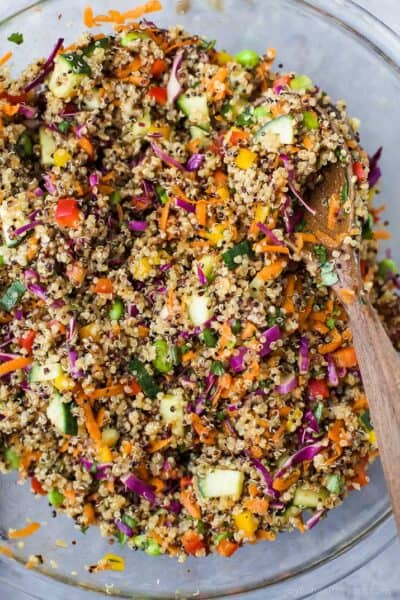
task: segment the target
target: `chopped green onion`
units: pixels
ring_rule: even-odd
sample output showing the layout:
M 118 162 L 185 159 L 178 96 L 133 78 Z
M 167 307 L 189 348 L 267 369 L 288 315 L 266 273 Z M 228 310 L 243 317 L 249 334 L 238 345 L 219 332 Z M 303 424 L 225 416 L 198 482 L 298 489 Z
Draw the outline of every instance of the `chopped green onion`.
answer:
M 116 299 L 113 303 L 111 308 L 109 312 L 109 316 L 111 320 L 117 320 L 121 319 L 122 315 L 123 315 L 124 307 L 123 303 L 121 299 Z
M 32 140 L 29 135 L 25 132 L 20 134 L 17 140 L 16 147 L 16 152 L 20 158 L 25 159 L 31 158 L 33 155 L 33 145 Z
M 336 320 L 333 318 L 331 317 L 326 320 L 326 324 L 329 329 L 332 330 L 336 327 Z
M 15 281 L 6 291 L 0 299 L 0 306 L 4 311 L 10 312 L 16 305 L 22 297 L 26 291 L 25 286 L 19 281 Z
M 148 34 L 143 31 L 133 31 L 125 34 L 121 39 L 121 45 L 125 47 L 130 45 L 130 43 L 140 39 L 141 40 L 147 39 L 149 38 Z
M 154 345 L 156 354 L 156 358 L 153 362 L 154 367 L 161 373 L 167 373 L 171 371 L 173 366 L 170 349 L 169 345 L 166 340 L 161 339 L 156 341 Z
M 132 374 L 136 377 L 141 388 L 145 395 L 152 399 L 155 399 L 160 390 L 152 375 L 148 372 L 143 362 L 137 358 L 133 358 L 129 365 L 129 369 Z
M 72 124 L 71 122 L 67 120 L 62 120 L 57 126 L 59 132 L 60 130 L 60 133 L 66 134 L 69 130 Z
M 118 191 L 113 191 L 110 197 L 111 204 L 114 206 L 120 204 L 122 199 L 121 193 Z
M 223 260 L 230 270 L 236 269 L 239 265 L 235 261 L 234 259 L 239 256 L 243 256 L 246 255 L 250 257 L 254 256 L 254 254 L 250 242 L 247 240 L 245 240 L 234 246 L 222 254 Z
M 232 333 L 236 335 L 240 333 L 242 328 L 241 322 L 237 319 L 234 319 L 231 324 L 231 329 Z
M 48 500 L 53 507 L 58 507 L 62 505 L 63 504 L 65 500 L 65 496 L 60 492 L 56 489 L 54 489 L 47 493 Z
M 5 264 L 4 258 L 1 254 L 0 256 L 0 267 L 3 267 Z
M 255 51 L 251 50 L 243 50 L 237 54 L 236 53 L 235 59 L 238 63 L 242 65 L 243 67 L 252 69 L 258 65 L 260 60 L 259 56 Z
M 168 195 L 164 187 L 160 185 L 157 185 L 156 188 L 156 192 L 161 204 L 165 205 L 168 201 L 169 200 Z
M 326 263 L 328 259 L 327 250 L 325 246 L 321 245 L 315 245 L 313 248 L 314 252 L 316 255 L 318 259 L 321 266 L 325 264 Z
M 201 335 L 205 344 L 208 348 L 214 348 L 216 347 L 218 342 L 218 338 L 216 333 L 213 329 L 209 328 L 205 328 L 207 329 L 204 329 Z
M 362 239 L 367 239 L 369 240 L 373 238 L 373 218 L 371 214 L 369 212 L 367 219 L 363 225 L 362 228 Z
M 329 492 L 335 494 L 339 494 L 342 490 L 342 481 L 338 474 L 331 474 L 328 479 L 325 487 L 327 488 Z
M 16 470 L 19 468 L 20 462 L 20 458 L 17 453 L 13 450 L 7 447 L 4 451 L 4 457 L 7 463 L 10 465 L 11 469 Z
M 253 108 L 250 106 L 245 108 L 243 112 L 237 117 L 236 121 L 236 125 L 241 126 L 246 126 L 251 125 L 254 121 L 254 113 Z
M 219 546 L 218 545 L 221 541 L 226 539 L 229 538 L 229 533 L 227 532 L 221 532 L 215 537 L 214 542 L 215 546 Z
M 216 360 L 215 362 L 214 360 L 211 366 L 211 372 L 216 375 L 219 376 L 223 375 L 225 372 L 224 366 L 223 365 L 221 361 Z
M 150 538 L 147 542 L 147 544 L 145 548 L 145 553 L 149 555 L 150 556 L 156 556 L 160 555 L 161 551 L 159 544 L 154 540 Z
M 138 525 L 138 523 L 136 519 L 127 515 L 123 515 L 121 518 L 122 522 L 129 526 L 131 529 L 135 529 Z
M 197 530 L 199 534 L 204 535 L 206 532 L 206 527 L 203 521 L 199 520 L 197 523 Z
M 125 546 L 125 545 L 129 539 L 128 536 L 121 531 L 118 530 L 116 534 L 115 533 L 115 537 L 117 541 L 121 546 Z
M 384 278 L 385 278 L 390 274 L 391 274 L 395 275 L 399 273 L 399 270 L 396 264 L 392 259 L 386 258 L 379 262 L 378 275 Z
M 200 47 L 204 50 L 208 51 L 214 49 L 214 48 L 216 44 L 216 39 L 208 41 L 206 40 L 202 40 Z
M 341 203 L 345 203 L 348 199 L 348 184 L 347 180 L 346 180 L 343 185 L 340 192 L 340 199 Z

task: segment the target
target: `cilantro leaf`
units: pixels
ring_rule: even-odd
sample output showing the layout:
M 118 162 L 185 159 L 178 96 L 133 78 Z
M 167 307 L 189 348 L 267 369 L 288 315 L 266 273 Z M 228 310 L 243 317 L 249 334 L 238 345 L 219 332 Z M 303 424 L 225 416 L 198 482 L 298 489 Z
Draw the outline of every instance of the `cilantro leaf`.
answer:
M 9 39 L 7 40 L 18 45 L 20 45 L 24 42 L 24 38 L 22 33 L 17 32 L 13 32 L 7 39 Z

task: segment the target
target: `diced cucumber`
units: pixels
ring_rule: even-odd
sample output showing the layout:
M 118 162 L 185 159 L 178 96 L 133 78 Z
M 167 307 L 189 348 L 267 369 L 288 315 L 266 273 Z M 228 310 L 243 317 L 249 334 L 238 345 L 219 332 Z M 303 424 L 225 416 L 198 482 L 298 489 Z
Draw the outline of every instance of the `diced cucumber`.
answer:
M 142 138 L 146 136 L 149 132 L 152 125 L 150 113 L 146 113 L 141 116 L 137 118 L 135 122 L 132 125 L 132 132 L 135 138 Z
M 190 134 L 192 139 L 202 140 L 200 141 L 204 142 L 208 141 L 209 136 L 209 132 L 205 129 L 196 125 L 192 125 L 191 127 L 190 125 Z
M 29 374 L 29 382 L 31 383 L 51 381 L 55 379 L 59 376 L 63 374 L 63 372 L 60 364 L 57 363 L 42 365 L 36 363 L 32 365 Z
M 190 122 L 200 126 L 207 125 L 210 119 L 207 101 L 207 97 L 205 95 L 197 96 L 188 96 L 187 94 L 183 94 L 178 97 L 177 104 L 182 111 L 188 118 Z
M 328 491 L 324 488 L 321 487 L 319 490 L 308 488 L 303 486 L 296 489 L 293 501 L 293 505 L 298 507 L 307 508 L 315 508 L 325 500 L 328 496 Z
M 172 390 L 167 394 L 163 394 L 160 400 L 160 414 L 165 424 L 171 426 L 172 433 L 177 436 L 183 436 L 184 432 L 184 410 L 186 403 L 181 389 L 175 389 L 177 390 Z
M 263 141 L 268 139 L 268 134 L 278 135 L 280 144 L 294 144 L 294 133 L 293 118 L 288 115 L 284 115 L 269 122 L 256 132 L 255 136 L 255 140 L 263 144 Z M 267 145 L 267 141 L 265 141 L 265 145 Z
M 243 489 L 244 475 L 241 471 L 222 469 L 216 469 L 207 473 L 207 475 L 203 478 L 198 479 L 198 488 L 202 496 L 206 498 L 213 498 L 226 496 L 230 496 L 237 500 L 240 498 Z
M 195 326 L 201 326 L 211 318 L 211 311 L 209 307 L 209 303 L 210 299 L 206 296 L 192 295 L 188 300 L 188 310 L 189 316 L 191 320 Z
M 206 255 L 201 258 L 199 262 L 200 262 L 203 271 L 208 283 L 210 283 L 214 280 L 216 276 L 216 272 L 218 264 L 218 257 L 214 255 Z
M 65 55 L 58 55 L 55 60 L 54 64 L 54 68 L 51 74 L 48 82 L 48 86 L 50 90 L 56 97 L 64 99 L 73 96 L 77 91 L 85 74 L 81 72 L 74 72 L 70 61 L 66 60 Z
M 149 39 L 149 37 L 147 33 L 143 31 L 134 31 L 126 33 L 123 37 L 122 37 L 120 42 L 122 47 L 128 47 L 132 46 L 133 43 L 138 40 Z
M 339 475 L 335 474 L 331 474 L 328 478 L 326 483 L 326 487 L 329 492 L 333 494 L 340 494 L 342 490 L 343 486 L 342 480 L 341 479 Z
M 4 458 L 12 470 L 16 470 L 19 468 L 20 462 L 20 457 L 15 451 L 10 448 L 5 448 L 4 451 Z
M 301 508 L 297 507 L 293 505 L 289 505 L 285 510 L 283 514 L 283 518 L 288 521 L 290 518 L 294 518 L 299 516 L 301 513 Z
M 47 497 L 49 502 L 52 506 L 57 507 L 61 506 L 64 502 L 65 500 L 65 496 L 56 488 L 48 492 Z
M 49 129 L 45 127 L 41 127 L 39 131 L 39 138 L 41 153 L 41 164 L 45 166 L 50 166 L 54 165 L 54 154 L 57 148 L 56 142 L 52 133 Z
M 95 89 L 94 89 L 91 94 L 85 95 L 85 96 L 83 100 L 84 106 L 89 110 L 96 110 L 101 108 L 101 96 L 99 90 Z
M 18 197 L 5 201 L 0 204 L 0 219 L 2 226 L 3 237 L 5 244 L 8 248 L 16 247 L 22 240 L 24 236 L 11 237 L 10 233 L 28 223 L 29 219 L 24 216 L 28 211 L 28 204 L 26 198 L 19 195 Z
M 72 402 L 64 403 L 62 396 L 60 394 L 56 393 L 49 402 L 46 413 L 49 420 L 61 433 L 69 435 L 77 435 L 78 430 L 76 417 L 73 415 L 71 410 L 74 405 Z

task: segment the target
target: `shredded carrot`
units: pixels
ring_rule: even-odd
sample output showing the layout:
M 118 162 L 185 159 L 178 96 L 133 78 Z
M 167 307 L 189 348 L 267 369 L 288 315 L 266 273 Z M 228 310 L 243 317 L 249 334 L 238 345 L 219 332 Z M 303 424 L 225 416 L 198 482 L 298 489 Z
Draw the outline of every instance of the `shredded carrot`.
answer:
M 357 412 L 357 411 L 361 410 L 368 409 L 368 404 L 367 399 L 365 394 L 360 394 L 353 404 L 353 411 Z
M 25 357 L 18 357 L 5 362 L 0 365 L 0 377 L 1 377 L 16 370 L 22 369 L 31 364 L 33 359 Z
M 288 314 L 292 314 L 295 309 L 293 301 L 293 295 L 295 290 L 296 278 L 294 274 L 289 274 L 287 278 L 287 282 L 285 292 L 285 299 L 282 307 L 286 312 Z
M 120 384 L 116 384 L 102 388 L 96 389 L 87 393 L 86 396 L 91 400 L 95 400 L 104 397 L 110 397 L 124 393 L 124 386 Z
M 129 20 L 136 20 L 140 18 L 146 14 L 162 10 L 162 3 L 158 0 L 150 0 L 142 5 L 124 13 L 121 15 L 124 21 Z
M 169 214 L 170 204 L 168 201 L 163 207 L 161 211 L 160 221 L 159 226 L 162 231 L 166 231 L 167 227 Z
M 254 483 L 250 483 L 248 487 L 248 489 L 250 496 L 254 498 L 255 497 L 258 495 L 259 495 L 259 489 Z
M 354 290 L 348 289 L 340 289 L 338 293 L 340 298 L 344 304 L 352 304 L 354 303 L 356 298 L 356 294 Z
M 133 448 L 131 442 L 127 441 L 128 440 L 123 440 L 122 445 L 122 451 L 125 456 L 127 456 L 131 454 Z
M 259 363 L 255 361 L 252 364 L 244 373 L 243 376 L 244 381 L 248 381 L 251 382 L 257 379 L 259 375 L 260 371 L 260 367 Z
M 385 230 L 376 230 L 378 231 L 373 231 L 373 238 L 376 240 L 387 240 L 391 239 L 391 234 L 389 231 Z
M 166 485 L 164 481 L 158 477 L 154 477 L 150 480 L 150 484 L 154 487 L 157 494 L 161 493 L 165 489 Z M 151 535 L 155 540 L 155 536 L 159 537 L 162 540 L 161 536 L 160 536 L 154 532 Z
M 286 424 L 284 423 L 282 423 L 275 433 L 273 435 L 271 439 L 274 444 L 276 444 L 283 436 L 285 432 L 286 428 Z
M 0 545 L 0 554 L 4 555 L 10 558 L 13 558 L 14 555 L 11 549 L 6 546 L 2 545 L 1 547 Z
M 305 243 L 316 243 L 317 239 L 315 235 L 310 233 L 306 233 L 300 232 L 299 233 L 295 233 L 296 243 L 296 244 L 298 251 L 302 250 L 303 247 Z
M 319 321 L 317 321 L 313 323 L 312 328 L 313 330 L 318 332 L 322 334 L 323 335 L 327 334 L 329 332 L 329 328 L 323 323 Z
M 86 153 L 90 158 L 94 158 L 95 151 L 93 146 L 89 139 L 86 137 L 82 137 L 78 139 L 78 144 Z
M 356 367 L 358 364 L 357 357 L 355 352 L 354 347 L 350 346 L 351 347 L 342 348 L 333 353 L 333 357 L 335 362 L 338 367 L 345 368 L 349 368 Z
M 339 444 L 342 440 L 345 433 L 344 424 L 343 420 L 337 420 L 329 427 L 328 434 L 328 438 L 332 441 Z
M 351 482 L 356 483 L 362 487 L 368 484 L 369 483 L 369 479 L 366 473 L 366 467 L 368 463 L 368 458 L 363 458 L 354 468 L 355 474 L 356 472 L 356 477 Z
M 329 208 L 328 213 L 327 225 L 329 229 L 334 229 L 336 225 L 337 219 L 338 214 L 340 209 L 340 202 L 338 194 L 334 193 L 330 198 L 328 204 Z
M 96 24 L 94 18 L 93 10 L 90 6 L 86 6 L 84 10 L 83 18 L 84 22 L 84 25 L 89 28 L 93 28 Z
M 276 537 L 276 533 L 272 531 L 259 530 L 258 532 L 257 530 L 256 536 L 257 540 L 262 540 L 275 541 Z
M 281 274 L 283 270 L 286 266 L 286 261 L 281 260 L 277 260 L 271 264 L 264 267 L 256 276 L 261 279 L 265 282 L 277 278 Z
M 332 353 L 340 347 L 343 342 L 342 336 L 341 335 L 336 328 L 331 331 L 330 335 L 332 339 L 329 343 L 319 345 L 318 348 L 319 353 L 324 355 L 330 353 Z
M 171 444 L 172 438 L 173 437 L 167 437 L 169 438 L 155 440 L 150 443 L 148 447 L 148 450 L 150 454 L 157 452 L 166 448 Z
M 260 242 L 256 244 L 255 248 L 256 252 L 260 252 L 264 253 L 271 252 L 269 253 L 282 254 L 289 255 L 289 250 L 286 246 L 280 245 L 272 245 L 268 243 L 268 239 L 265 239 Z
M 233 335 L 229 322 L 226 322 L 221 325 L 220 330 L 219 349 L 221 353 L 229 344 L 233 339 Z
M 305 136 L 303 139 L 303 144 L 306 149 L 310 151 L 313 147 L 314 145 L 313 141 L 310 136 Z
M 139 325 L 138 328 L 138 334 L 140 338 L 147 338 L 149 334 L 150 331 L 149 328 L 143 325 Z
M 7 51 L 0 59 L 0 67 L 1 67 L 12 57 L 13 53 L 11 51 Z
M 183 47 L 187 45 L 197 44 L 197 40 L 194 38 L 189 38 L 180 41 L 168 47 L 165 51 L 166 54 L 169 54 L 175 50 L 179 48 Z
M 15 105 L 7 103 L 3 103 L 5 104 L 0 105 L 0 108 L 5 115 L 10 117 L 13 116 L 18 113 L 20 105 L 18 104 Z
M 197 354 L 193 351 L 189 351 L 182 355 L 182 360 L 183 364 L 189 363 L 190 362 L 196 358 Z
M 217 548 L 217 552 L 222 556 L 225 557 L 229 557 L 233 555 L 239 547 L 239 544 L 230 540 L 226 538 L 227 539 L 222 539 L 218 544 Z
M 40 524 L 36 522 L 33 522 L 28 525 L 18 530 L 12 529 L 9 530 L 8 534 L 8 538 L 11 539 L 18 539 L 31 536 L 35 533 L 40 529 Z
M 83 514 L 85 521 L 86 524 L 89 525 L 93 524 L 96 522 L 96 518 L 94 509 L 93 505 L 89 502 L 88 502 L 84 504 L 83 509 Z
M 20 465 L 26 470 L 28 470 L 32 462 L 37 461 L 38 461 L 41 455 L 41 453 L 37 451 L 28 450 L 23 454 Z
M 89 434 L 92 439 L 97 443 L 101 441 L 101 432 L 99 428 L 95 418 L 91 407 L 88 401 L 84 398 L 83 394 L 78 394 L 76 398 L 77 404 L 83 409 L 85 420 L 86 427 Z
M 207 218 L 207 209 L 206 202 L 203 200 L 199 200 L 196 204 L 196 217 L 198 221 L 199 225 L 200 225 L 204 227 L 206 226 Z
M 199 520 L 201 519 L 201 510 L 195 499 L 193 493 L 189 489 L 185 489 L 180 492 L 180 501 L 183 506 L 186 510 L 194 519 Z
M 280 477 L 282 478 L 276 478 L 273 483 L 272 487 L 279 492 L 282 492 L 286 490 L 290 487 L 295 483 L 297 482 L 300 476 L 300 471 L 296 470 L 298 471 L 295 471 L 286 478 Z
M 74 503 L 76 500 L 76 494 L 74 490 L 72 489 L 64 489 L 63 491 L 63 495 L 72 503 Z
M 168 292 L 167 308 L 170 316 L 174 311 L 175 297 L 174 291 L 171 287 Z

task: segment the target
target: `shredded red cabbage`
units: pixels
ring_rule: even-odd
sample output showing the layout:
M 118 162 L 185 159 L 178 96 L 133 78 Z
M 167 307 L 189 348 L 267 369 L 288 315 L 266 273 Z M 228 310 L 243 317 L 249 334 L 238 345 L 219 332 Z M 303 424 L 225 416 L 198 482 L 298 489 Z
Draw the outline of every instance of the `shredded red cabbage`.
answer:
M 98 186 L 98 185 L 100 181 L 100 177 L 98 173 L 96 172 L 92 172 L 89 176 L 89 185 L 92 187 Z
M 75 133 L 78 138 L 79 139 L 85 136 L 86 132 L 86 125 L 84 124 L 79 124 L 75 129 Z
M 136 493 L 146 499 L 150 504 L 154 504 L 156 498 L 153 487 L 136 476 L 132 474 L 127 475 L 120 478 L 120 479 L 127 489 L 131 491 Z
M 19 106 L 19 113 L 21 113 L 25 118 L 30 119 L 34 119 L 37 115 L 38 113 L 36 108 L 22 103 Z
M 235 354 L 230 358 L 229 363 L 230 368 L 237 373 L 241 372 L 245 369 L 244 360 L 245 356 L 248 352 L 248 348 L 244 347 L 240 347 L 236 349 L 236 354 Z
M 333 386 L 337 386 L 339 383 L 339 381 L 335 363 L 333 358 L 329 353 L 326 358 L 327 358 L 328 368 L 328 377 L 329 383 Z
M 283 245 L 282 241 L 280 241 L 274 233 L 264 224 L 258 221 L 257 226 L 268 238 L 269 238 L 273 244 L 278 245 Z
M 203 286 L 207 284 L 207 280 L 205 275 L 200 265 L 197 265 L 197 273 L 200 285 L 201 285 Z
M 30 280 L 35 280 L 33 281 L 38 282 L 40 278 L 38 272 L 32 269 L 26 269 L 24 272 L 24 281 L 27 282 Z
M 51 179 L 49 175 L 44 175 L 43 174 L 44 186 L 49 193 L 52 194 L 56 194 L 57 190 Z
M 34 190 L 34 193 L 37 198 L 38 197 L 42 197 L 44 195 L 44 191 L 39 187 Z
M 39 298 L 47 303 L 48 297 L 46 293 L 43 289 L 42 287 L 35 283 L 28 285 L 28 290 L 32 293 L 39 297 Z
M 288 187 L 292 193 L 297 199 L 311 214 L 315 215 L 316 211 L 309 206 L 299 192 L 296 187 L 295 182 L 295 172 L 293 168 L 290 160 L 288 156 L 284 154 L 281 154 L 280 157 L 284 164 L 287 171 L 288 177 Z
M 306 336 L 302 336 L 300 340 L 299 358 L 298 362 L 299 366 L 299 374 L 308 374 L 310 366 L 309 349 L 308 340 Z
M 314 526 L 318 524 L 318 523 L 326 512 L 326 509 L 321 509 L 323 510 L 318 511 L 313 515 L 306 521 L 305 525 L 308 530 L 312 529 Z
M 187 162 L 186 167 L 187 171 L 195 171 L 199 169 L 202 166 L 205 159 L 205 155 L 200 153 L 196 153 L 191 156 Z
M 372 188 L 375 187 L 381 177 L 382 173 L 379 165 L 379 161 L 381 157 L 383 149 L 381 146 L 370 159 L 369 157 L 370 169 L 368 179 L 369 186 Z
M 169 155 L 164 151 L 163 152 L 162 148 L 153 142 L 151 142 L 151 147 L 154 153 L 155 154 L 162 160 L 167 164 L 177 169 L 182 171 L 186 171 L 186 168 L 174 158 Z
M 54 60 L 58 51 L 61 47 L 64 41 L 64 38 L 59 38 L 56 43 L 53 49 L 48 58 L 44 64 L 41 71 L 35 79 L 25 86 L 24 91 L 28 92 L 35 87 L 40 84 L 51 71 L 53 67 Z
M 304 447 L 299 450 L 284 462 L 284 464 L 275 472 L 274 478 L 278 478 L 282 476 L 289 468 L 304 461 L 308 461 L 313 459 L 323 448 L 322 444 L 318 443 L 314 443 Z
M 176 499 L 172 499 L 170 503 L 167 508 L 169 511 L 175 514 L 179 514 L 181 512 L 182 506 L 180 502 Z
M 196 207 L 195 209 L 195 205 L 184 200 L 180 198 L 177 198 L 176 201 L 176 205 L 183 209 L 187 212 L 191 213 L 195 213 Z
M 145 231 L 147 229 L 148 223 L 144 221 L 133 220 L 128 222 L 128 229 L 132 231 L 141 232 Z
M 293 374 L 289 374 L 282 382 L 282 383 L 276 386 L 275 389 L 276 392 L 282 394 L 287 394 L 296 389 L 298 385 L 298 381 L 296 376 Z
M 33 221 L 31 222 L 26 224 L 18 228 L 11 232 L 10 233 L 10 237 L 12 237 L 22 235 L 28 231 L 29 231 L 40 225 L 44 224 L 43 223 L 42 221 Z
M 125 523 L 121 520 L 116 520 L 115 523 L 116 527 L 125 535 L 130 538 L 131 537 L 133 537 L 134 533 L 134 532 L 131 527 L 130 527 Z
M 71 317 L 69 321 L 68 328 L 68 334 L 67 341 L 72 341 L 75 332 L 76 326 L 76 321 L 75 317 Z
M 273 481 L 272 476 L 266 468 L 261 462 L 261 461 L 251 456 L 247 450 L 246 453 L 249 457 L 251 462 L 256 469 L 260 472 L 264 480 L 266 485 L 265 492 L 274 498 L 279 498 L 279 493 L 272 487 Z
M 181 64 L 183 59 L 184 49 L 180 48 L 176 53 L 172 66 L 170 75 L 169 80 L 167 84 L 167 100 L 169 104 L 173 104 L 176 99 L 179 95 L 181 93 L 182 87 L 177 78 L 179 68 Z
M 0 361 L 6 361 L 14 359 L 19 358 L 19 356 L 15 354 L 5 353 L 0 353 Z
M 78 358 L 78 354 L 77 353 L 74 349 L 70 349 L 68 352 L 69 364 L 69 370 L 70 374 L 73 379 L 78 379 L 82 378 L 84 374 L 82 370 L 77 368 L 76 366 L 76 362 Z
M 272 502 L 271 502 L 269 506 L 272 510 L 278 510 L 278 511 L 282 510 L 286 507 L 286 503 L 280 500 L 276 500 Z
M 262 334 L 262 340 L 264 337 L 265 342 L 262 342 L 262 346 L 259 353 L 262 358 L 271 352 L 271 344 L 276 341 L 281 339 L 282 336 L 280 328 L 276 324 Z
M 283 218 L 285 226 L 286 231 L 289 235 L 294 232 L 297 225 L 301 222 L 303 215 L 303 210 L 300 206 L 294 212 L 290 198 L 286 196 L 285 202 L 281 205 L 281 209 L 283 213 Z

